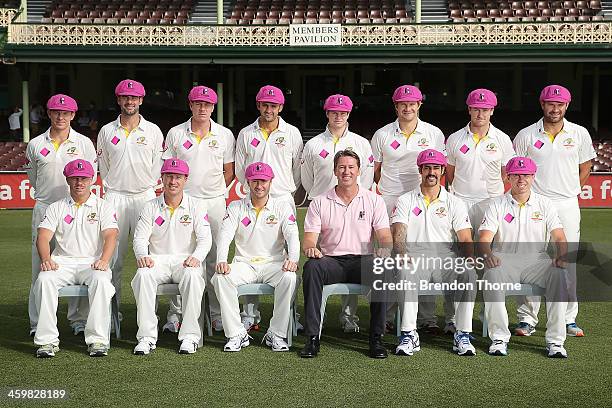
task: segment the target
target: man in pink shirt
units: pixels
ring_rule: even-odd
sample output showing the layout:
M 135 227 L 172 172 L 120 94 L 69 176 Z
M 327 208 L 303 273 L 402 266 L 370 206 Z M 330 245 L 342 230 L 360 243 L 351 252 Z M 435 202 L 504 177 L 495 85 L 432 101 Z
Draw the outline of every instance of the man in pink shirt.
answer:
M 303 358 L 313 358 L 319 353 L 319 329 L 322 316 L 320 312 L 323 286 L 338 283 L 362 283 L 362 275 L 366 277 L 372 274 L 374 254 L 372 242 L 375 237 L 381 247 L 377 252 L 377 256 L 389 256 L 392 239 L 385 204 L 380 196 L 359 186 L 357 182 L 360 172 L 360 157 L 351 150 L 341 150 L 334 156 L 334 173 L 338 180 L 338 185 L 313 200 L 308 209 L 304 228 L 303 251 L 309 259 L 304 266 L 303 277 L 303 284 L 305 308 L 305 332 L 307 342 L 300 354 Z M 370 304 L 370 331 L 369 354 L 371 358 L 387 358 L 387 352 L 382 342 L 385 326 L 386 303 L 373 301 Z

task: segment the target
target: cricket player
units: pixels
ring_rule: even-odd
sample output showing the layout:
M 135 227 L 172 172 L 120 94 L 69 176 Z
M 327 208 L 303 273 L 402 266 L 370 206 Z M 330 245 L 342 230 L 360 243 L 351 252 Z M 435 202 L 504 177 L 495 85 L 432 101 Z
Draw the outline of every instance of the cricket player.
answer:
M 27 164 L 27 172 L 30 184 L 34 191 L 35 203 L 32 216 L 32 285 L 36 280 L 40 271 L 41 260 L 36 247 L 38 228 L 49 205 L 63 198 L 68 194 L 69 188 L 63 173 L 66 163 L 79 158 L 91 162 L 95 173 L 97 169 L 97 162 L 96 151 L 90 139 L 72 129 L 71 123 L 78 109 L 77 102 L 68 95 L 58 94 L 50 97 L 47 103 L 47 111 L 51 124 L 50 128 L 44 133 L 34 138 L 29 142 L 26 150 Z M 69 300 L 68 317 L 75 335 L 84 333 L 88 302 L 86 298 L 72 298 Z M 35 334 L 37 326 L 38 316 L 34 296 L 31 285 L 29 299 L 30 336 Z M 50 244 L 52 252 L 56 241 L 52 239 Z
M 348 119 L 354 105 L 348 96 L 338 94 L 327 97 L 323 108 L 328 119 L 328 123 L 325 131 L 309 140 L 304 147 L 301 170 L 301 180 L 309 200 L 325 194 L 338 183 L 334 173 L 334 158 L 336 153 L 347 149 L 353 151 L 359 156 L 362 166 L 358 175 L 358 184 L 365 189 L 370 189 L 373 181 L 373 163 L 374 159 L 369 142 L 361 136 L 349 131 Z M 357 308 L 357 295 L 343 296 L 343 304 L 342 311 L 339 317 L 342 326 L 345 332 L 359 332 L 359 318 L 356 314 Z
M 137 305 L 138 343 L 134 349 L 135 355 L 146 355 L 156 348 L 157 335 L 156 294 L 158 285 L 166 283 L 178 283 L 183 309 L 183 320 L 178 333 L 178 339 L 180 343 L 179 354 L 192 354 L 196 352 L 202 336 L 202 330 L 198 322 L 201 310 L 201 304 L 206 284 L 202 264 L 211 246 L 212 241 L 208 215 L 203 202 L 192 197 L 183 191 L 191 170 L 186 162 L 177 158 L 169 158 L 164 161 L 161 172 L 164 189 L 163 194 L 145 204 L 135 230 L 133 243 L 138 269 L 131 283 Z
M 559 216 L 572 253 L 577 252 L 580 239 L 580 210 L 578 202 L 578 195 L 588 179 L 592 165 L 591 161 L 596 155 L 590 135 L 585 128 L 565 119 L 565 115 L 571 99 L 570 91 L 561 85 L 550 85 L 541 90 L 540 99 L 543 115 L 539 121 L 521 130 L 514 140 L 514 147 L 517 154 L 531 158 L 538 167 L 538 175 L 533 184 L 533 190 L 551 200 Z M 571 262 L 568 267 L 568 283 L 570 295 L 565 321 L 568 335 L 582 337 L 585 333 L 576 323 L 577 313 L 575 263 Z M 538 297 L 530 297 L 524 300 L 518 311 L 519 325 L 515 331 L 516 335 L 531 335 L 535 330 L 540 302 Z
M 306 343 L 300 354 L 304 358 L 311 358 L 317 356 L 320 346 L 319 334 L 321 319 L 321 306 L 323 286 L 342 282 L 351 283 L 362 283 L 362 279 L 368 280 L 373 277 L 374 250 L 372 241 L 376 239 L 380 245 L 375 256 L 389 256 L 392 240 L 388 218 L 383 200 L 380 196 L 358 184 L 361 160 L 358 154 L 351 150 L 340 150 L 334 156 L 334 170 L 337 180 L 337 185 L 324 194 L 314 198 L 308 209 L 304 227 L 303 252 L 309 259 L 304 266 L 303 279 Z M 372 299 L 370 303 L 370 321 L 369 356 L 373 358 L 386 358 L 388 354 L 382 342 L 385 326 L 386 302 Z
M 378 185 L 388 212 L 390 217 L 398 198 L 402 195 L 419 187 L 421 179 L 416 161 L 418 154 L 426 149 L 434 149 L 445 153 L 444 135 L 439 128 L 419 119 L 419 111 L 422 105 L 423 96 L 419 88 L 411 85 L 402 85 L 395 89 L 392 98 L 397 117 L 396 121 L 392 122 L 377 130 L 372 137 L 371 144 L 374 160 L 374 180 Z M 421 326 L 433 332 L 439 331 L 435 315 L 435 297 L 422 296 L 419 306 L 419 316 L 418 320 Z M 391 332 L 396 308 L 394 303 L 389 302 L 387 315 L 388 327 Z M 454 320 L 444 330 L 454 332 Z
M 249 336 L 241 320 L 238 299 L 237 288 L 243 284 L 256 283 L 266 283 L 274 287 L 274 308 L 268 331 L 263 339 L 274 352 L 289 351 L 286 340 L 290 317 L 290 310 L 296 287 L 296 275 L 299 259 L 299 233 L 293 208 L 287 201 L 272 197 L 270 193 L 275 175 L 271 166 L 262 162 L 254 162 L 246 168 L 245 175 L 249 188 L 249 195 L 241 200 L 233 202 L 228 206 L 219 237 L 216 272 L 212 281 L 220 303 L 225 335 L 228 339 L 223 351 L 236 352 L 249 345 Z M 228 263 L 228 251 L 233 239 L 235 243 L 235 255 L 231 264 Z
M 110 303 L 115 291 L 111 279 L 112 274 L 108 266 L 114 252 L 118 234 L 117 218 L 112 204 L 96 196 L 90 190 L 95 174 L 93 164 L 83 159 L 77 159 L 67 163 L 63 171 L 69 188 L 69 195 L 49 205 L 39 226 L 36 245 L 41 261 L 40 272 L 33 286 L 36 308 L 39 319 L 33 343 L 39 347 L 35 356 L 42 358 L 54 357 L 59 348 L 59 333 L 57 327 L 58 290 L 69 285 L 88 285 L 89 311 L 84 332 L 89 355 L 93 357 L 107 356 L 110 345 Z M 51 252 L 50 243 L 54 237 L 56 242 L 55 248 Z
M 226 188 L 234 179 L 234 161 L 235 139 L 230 130 L 214 122 L 211 117 L 218 99 L 216 92 L 211 88 L 204 86 L 196 86 L 188 93 L 189 105 L 192 115 L 189 120 L 169 130 L 165 143 L 166 149 L 162 156 L 165 159 L 176 157 L 187 162 L 193 175 L 185 183 L 185 190 L 189 195 L 202 201 L 207 209 L 213 242 L 206 259 L 205 267 L 209 305 L 213 329 L 220 332 L 223 328 L 218 300 L 210 281 L 215 272 L 216 260 L 216 243 L 226 208 L 225 194 Z M 178 332 L 180 309 L 173 311 L 176 300 L 171 300 L 171 307 L 165 327 L 174 332 Z
M 248 181 L 245 176 L 246 168 L 253 162 L 264 162 L 271 166 L 276 177 L 269 195 L 276 199 L 288 202 L 296 213 L 293 195 L 300 185 L 300 162 L 303 146 L 302 138 L 298 129 L 284 121 L 280 115 L 285 105 L 285 97 L 280 89 L 271 85 L 264 85 L 258 92 L 256 96 L 256 105 L 260 115 L 254 122 L 241 130 L 238 134 L 236 144 L 235 165 L 236 177 L 243 186 L 248 187 Z M 242 316 L 245 327 L 257 329 L 260 320 L 260 316 L 257 306 L 257 297 L 246 296 L 245 301 L 245 306 Z
M 116 289 L 118 302 L 120 302 L 121 286 L 121 275 L 124 257 L 128 246 L 130 234 L 133 234 L 140 213 L 145 203 L 155 197 L 154 189 L 157 183 L 162 162 L 161 158 L 162 154 L 163 135 L 158 126 L 146 120 L 138 113 L 145 94 L 145 89 L 141 83 L 130 79 L 125 79 L 116 86 L 115 93 L 121 112 L 116 120 L 105 125 L 100 130 L 97 141 L 99 165 L 105 191 L 105 199 L 112 203 L 116 209 L 119 219 L 119 240 L 116 253 L 111 263 L 113 274 L 113 283 Z
M 565 318 L 567 304 L 566 265 L 567 243 L 561 221 L 551 200 L 531 189 L 538 168 L 533 160 L 527 157 L 518 156 L 511 159 L 505 167 L 512 189 L 504 195 L 492 199 L 486 209 L 480 228 L 479 251 L 485 259 L 485 270 L 483 281 L 489 285 L 499 285 L 484 290 L 485 310 L 491 342 L 489 355 L 507 356 L 510 337 L 507 311 L 505 305 L 505 285 L 519 283 L 535 284 L 546 289 L 547 330 L 545 335 L 548 357 L 567 358 L 567 353 L 563 346 L 566 337 Z M 551 260 L 545 249 L 550 238 L 556 244 L 556 256 Z
M 446 293 L 445 305 L 447 321 L 455 318 L 455 309 L 457 322 L 454 334 L 453 351 L 462 356 L 474 356 L 476 351 L 470 340 L 474 302 L 476 291 L 476 275 L 474 267 L 472 233 L 466 205 L 458 198 L 450 194 L 439 184 L 447 166 L 447 160 L 443 153 L 434 149 L 427 149 L 418 154 L 417 163 L 422 179 L 419 187 L 401 196 L 397 201 L 390 220 L 395 252 L 400 256 L 407 255 L 427 260 L 424 267 L 415 263 L 404 265 L 404 269 L 400 269 L 400 278 L 416 284 L 415 288 L 402 291 L 401 335 L 395 354 L 409 356 L 420 349 L 420 340 L 417 332 L 418 292 L 421 283 L 437 282 L 470 284 L 471 288 Z M 454 246 L 457 240 L 464 258 L 458 258 Z M 446 267 L 450 260 L 455 267 Z M 471 260 L 472 264 L 468 264 L 466 260 Z

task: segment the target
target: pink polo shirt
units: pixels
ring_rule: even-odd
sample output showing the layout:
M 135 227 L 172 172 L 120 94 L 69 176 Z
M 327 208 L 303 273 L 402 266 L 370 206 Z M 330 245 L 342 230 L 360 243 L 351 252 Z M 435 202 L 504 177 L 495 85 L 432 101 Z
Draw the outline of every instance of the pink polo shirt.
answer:
M 348 206 L 341 201 L 333 188 L 326 193 L 317 197 L 310 203 L 304 224 L 304 232 L 319 233 L 319 243 L 322 253 L 327 256 L 354 255 L 367 255 L 373 253 L 373 231 L 389 227 L 389 220 L 384 202 L 380 196 L 366 189 L 360 187 L 357 195 Z

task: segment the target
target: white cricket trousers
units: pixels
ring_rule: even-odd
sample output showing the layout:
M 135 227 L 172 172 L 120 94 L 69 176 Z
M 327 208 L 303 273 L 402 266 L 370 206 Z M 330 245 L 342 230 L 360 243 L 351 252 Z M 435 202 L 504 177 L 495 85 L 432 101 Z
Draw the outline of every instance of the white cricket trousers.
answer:
M 33 287 L 39 319 L 34 341 L 35 345 L 59 344 L 59 333 L 57 327 L 58 290 L 68 285 L 87 285 L 89 302 L 90 307 L 85 328 L 85 344 L 101 343 L 110 346 L 110 326 L 111 322 L 110 309 L 110 303 L 115 291 L 111 280 L 112 274 L 111 270 L 101 271 L 92 269 L 91 264 L 96 260 L 92 258 L 79 258 L 51 257 L 59 265 L 59 269 L 54 271 L 41 271 Z
M 490 284 L 505 283 L 519 283 L 532 284 L 546 288 L 546 303 L 547 319 L 545 339 L 547 343 L 563 345 L 566 337 L 565 316 L 567 305 L 567 291 L 566 280 L 567 270 L 553 267 L 551 260 L 545 255 L 537 259 L 529 259 L 522 255 L 513 254 L 504 257 L 504 254 L 494 254 L 502 260 L 499 267 L 486 270 L 483 276 L 483 281 Z M 485 314 L 487 321 L 490 340 L 502 340 L 509 343 L 511 335 L 508 325 L 509 324 L 505 301 L 505 290 L 482 290 L 485 303 Z
M 116 250 L 110 265 L 113 272 L 112 281 L 116 291 L 117 303 L 121 305 L 121 276 L 125 255 L 128 248 L 128 243 L 131 243 L 130 237 L 133 233 L 136 227 L 140 213 L 146 202 L 150 201 L 156 197 L 154 190 L 151 189 L 141 193 L 133 195 L 126 195 L 111 191 L 106 191 L 104 199 L 113 204 L 118 220 L 119 235 Z
M 211 229 L 212 241 L 212 245 L 205 261 L 204 268 L 206 279 L 206 292 L 208 295 L 210 313 L 212 321 L 221 319 L 220 307 L 213 287 L 210 280 L 215 273 L 217 250 L 216 242 L 218 238 L 226 208 L 226 202 L 224 197 L 220 196 L 212 199 L 199 199 L 205 206 L 207 210 L 209 222 Z M 179 296 L 170 298 L 167 319 L 168 322 L 176 322 L 180 321 L 181 307 L 181 300 Z
M 228 274 L 215 274 L 212 281 L 220 303 L 225 337 L 230 338 L 244 333 L 245 329 L 241 322 L 237 290 L 240 285 L 255 283 L 266 283 L 274 287 L 274 303 L 273 312 L 268 331 L 282 338 L 286 338 L 290 317 L 290 309 L 295 291 L 297 278 L 295 272 L 282 272 L 282 262 L 273 262 L 262 264 L 253 264 L 245 262 L 235 261 L 230 265 L 231 269 Z
M 168 283 L 177 283 L 182 300 L 183 318 L 178 337 L 178 341 L 190 340 L 199 344 L 201 337 L 201 329 L 198 321 L 201 313 L 201 304 L 206 284 L 202 267 L 195 268 L 182 266 L 186 256 L 153 256 L 154 266 L 150 268 L 139 268 L 136 273 L 131 283 L 137 307 L 137 318 L 138 330 L 136 336 L 138 341 L 147 340 L 155 345 L 158 335 L 158 323 L 156 313 L 156 295 L 158 285 Z
M 41 260 L 37 251 L 36 242 L 38 234 L 38 228 L 45 215 L 46 210 L 49 205 L 36 200 L 32 215 L 32 276 L 29 297 L 28 311 L 29 315 L 31 329 L 36 331 L 38 320 L 38 314 L 35 297 L 33 290 L 34 283 L 38 277 L 40 270 Z M 89 303 L 87 297 L 79 297 L 68 299 L 68 310 L 67 317 L 70 322 L 86 320 L 89 310 Z M 50 249 L 52 254 L 56 244 L 55 237 L 50 242 Z
M 241 316 L 245 317 L 251 320 L 255 323 L 259 323 L 261 320 L 261 316 L 258 308 L 259 302 L 258 296 L 252 296 L 244 296 L 243 312 L 242 312 Z M 296 217 L 297 217 L 297 210 L 295 204 L 295 200 L 293 195 L 289 193 L 278 195 L 273 195 L 272 197 L 280 201 L 284 201 L 290 204 Z M 353 310 L 356 312 L 357 298 L 355 295 L 355 300 Z
M 465 285 L 466 289 L 446 292 L 444 296 L 445 300 L 444 305 L 446 322 L 453 321 L 456 319 L 456 329 L 465 332 L 472 333 L 472 321 L 474 306 L 474 302 L 477 290 L 476 283 L 476 273 L 473 269 L 464 271 L 463 273 L 457 273 L 453 270 L 442 270 L 420 269 L 413 273 L 408 269 L 401 269 L 399 275 L 402 280 L 415 283 L 415 290 L 404 290 L 402 294 L 404 303 L 400 304 L 401 316 L 401 331 L 409 331 L 417 329 L 417 321 L 418 311 L 422 304 L 418 302 L 418 296 L 419 288 L 422 283 L 448 283 L 455 282 Z
M 552 201 L 557 211 L 565 233 L 569 248 L 568 251 L 570 254 L 567 271 L 567 282 L 569 294 L 567 309 L 565 316 L 565 324 L 575 323 L 578 312 L 578 304 L 576 296 L 576 257 L 571 255 L 577 252 L 580 239 L 580 226 L 581 214 L 577 197 L 559 201 Z M 518 309 L 517 314 L 519 322 L 525 322 L 535 326 L 538 324 L 538 313 L 540 308 L 541 298 L 534 296 L 526 297 L 522 296 L 517 298 Z

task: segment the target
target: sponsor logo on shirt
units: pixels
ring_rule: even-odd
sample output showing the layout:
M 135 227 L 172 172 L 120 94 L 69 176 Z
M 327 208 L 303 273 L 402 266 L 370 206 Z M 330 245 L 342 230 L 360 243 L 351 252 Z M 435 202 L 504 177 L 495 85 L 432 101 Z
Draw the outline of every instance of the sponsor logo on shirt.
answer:
M 358 216 L 358 220 L 361 221 L 365 220 L 366 213 L 365 210 L 361 210 L 363 211 L 359 211 Z
M 490 152 L 492 153 L 497 152 L 497 147 L 495 143 L 490 143 L 486 145 L 486 152 Z
M 98 222 L 98 218 L 96 213 L 94 212 L 93 212 L 87 215 L 87 221 L 91 224 Z
M 218 141 L 213 139 L 209 141 L 208 146 L 209 148 L 216 149 L 219 147 L 218 142 Z
M 267 223 L 265 224 L 273 225 L 278 223 L 278 218 L 273 214 L 271 214 L 271 215 L 267 217 L 265 221 Z
M 285 145 L 285 138 L 284 136 L 281 136 L 277 137 L 274 143 L 279 147 L 284 147 Z
M 445 207 L 440 207 L 436 209 L 435 212 L 436 215 L 441 218 L 447 216 L 447 212 Z
M 566 138 L 563 142 L 563 146 L 566 148 L 571 148 L 575 146 L 575 144 L 573 138 L 569 137 L 571 138 Z
M 76 146 L 75 146 L 68 148 L 66 151 L 67 154 L 70 155 L 75 156 L 73 155 L 78 155 L 77 149 Z
M 418 146 L 421 147 L 427 147 L 429 146 L 429 142 L 426 137 L 425 139 L 424 137 L 420 139 L 419 139 L 417 143 Z
M 543 214 L 539 211 L 534 211 L 532 214 L 531 219 L 535 221 L 542 221 L 543 219 Z
M 191 224 L 192 220 L 190 216 L 188 214 L 184 214 L 186 215 L 181 216 L 179 220 L 179 221 L 181 224 L 186 226 Z
M 136 143 L 140 145 L 147 145 L 146 137 L 145 136 L 141 136 L 136 139 Z

